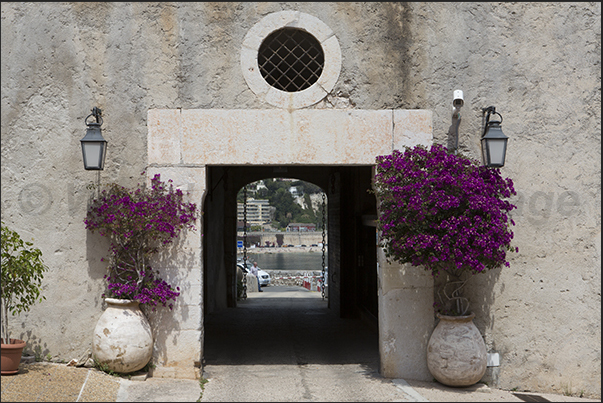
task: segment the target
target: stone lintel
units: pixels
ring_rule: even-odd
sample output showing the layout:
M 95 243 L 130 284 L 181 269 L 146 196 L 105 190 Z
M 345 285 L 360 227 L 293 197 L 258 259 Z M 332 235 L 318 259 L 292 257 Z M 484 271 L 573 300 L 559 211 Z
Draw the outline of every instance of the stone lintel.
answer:
M 377 156 L 391 153 L 393 149 L 420 144 L 431 145 L 432 137 L 431 110 L 326 110 L 308 109 L 289 111 L 279 109 L 257 110 L 149 110 L 149 164 L 232 165 L 373 165 Z
M 182 124 L 181 119 L 181 111 L 178 109 L 150 109 L 148 112 L 147 127 L 148 125 L 148 159 L 149 163 L 177 164 L 181 162 L 181 145 L 180 141 Z

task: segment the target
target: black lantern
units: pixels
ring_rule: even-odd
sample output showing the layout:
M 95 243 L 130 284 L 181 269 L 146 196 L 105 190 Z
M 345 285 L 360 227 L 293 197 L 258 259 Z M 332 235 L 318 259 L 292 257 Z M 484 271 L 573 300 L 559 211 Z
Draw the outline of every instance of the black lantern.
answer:
M 502 116 L 496 111 L 494 106 L 490 106 L 490 107 L 482 109 L 483 114 L 487 113 L 483 133 L 481 138 L 482 154 L 485 167 L 499 168 L 504 166 L 507 145 L 508 137 L 504 135 L 501 128 Z M 491 113 L 500 116 L 501 121 L 489 121 Z
M 102 121 L 101 114 L 101 109 L 94 107 L 91 114 L 86 117 L 85 122 L 87 126 L 87 131 L 85 137 L 81 139 L 84 167 L 87 170 L 103 170 L 105 161 L 107 141 L 102 137 L 101 130 Z M 95 117 L 95 122 L 88 123 L 87 119 L 91 117 Z

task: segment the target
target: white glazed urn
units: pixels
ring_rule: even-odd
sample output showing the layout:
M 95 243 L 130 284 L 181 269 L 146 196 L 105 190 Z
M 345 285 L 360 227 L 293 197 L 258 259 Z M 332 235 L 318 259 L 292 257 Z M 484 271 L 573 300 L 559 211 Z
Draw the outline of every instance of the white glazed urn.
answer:
M 469 386 L 478 382 L 485 375 L 487 364 L 487 353 L 485 344 L 479 331 L 473 322 L 474 314 L 463 316 L 451 316 L 436 314 L 440 320 L 430 337 L 427 348 L 427 359 L 428 369 L 437 381 L 448 386 L 459 387 Z
M 128 373 L 137 371 L 143 368 L 151 359 L 153 350 L 153 339 L 150 325 L 146 317 L 139 307 L 139 302 L 125 299 L 106 298 L 107 307 L 97 322 L 94 332 L 92 346 L 92 354 L 95 361 L 109 370 L 121 373 Z

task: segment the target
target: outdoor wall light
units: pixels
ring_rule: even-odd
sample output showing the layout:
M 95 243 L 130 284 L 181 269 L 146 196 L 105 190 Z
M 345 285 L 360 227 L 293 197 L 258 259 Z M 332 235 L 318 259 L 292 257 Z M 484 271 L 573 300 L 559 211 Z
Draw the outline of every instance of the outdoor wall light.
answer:
M 507 145 L 508 137 L 504 135 L 501 128 L 502 115 L 495 111 L 494 105 L 486 108 L 482 108 L 482 113 L 483 115 L 487 113 L 481 140 L 481 144 L 483 161 L 485 166 L 495 168 L 499 168 L 504 166 Z M 500 121 L 489 121 L 491 113 L 500 116 Z
M 80 140 L 81 142 L 84 165 L 85 170 L 103 170 L 105 161 L 107 142 L 102 136 L 101 131 L 102 120 L 101 113 L 102 113 L 101 109 L 94 107 L 91 114 L 86 117 L 85 122 L 87 126 L 87 131 L 85 137 Z M 88 118 L 94 117 L 96 121 L 94 122 L 88 123 Z

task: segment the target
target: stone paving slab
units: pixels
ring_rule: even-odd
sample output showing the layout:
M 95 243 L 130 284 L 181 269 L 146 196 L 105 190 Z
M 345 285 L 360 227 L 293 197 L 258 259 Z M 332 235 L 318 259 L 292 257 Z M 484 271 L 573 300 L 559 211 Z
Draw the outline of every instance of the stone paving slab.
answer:
M 193 402 L 232 401 L 321 401 L 460 402 L 514 402 L 537 401 L 566 402 L 600 402 L 601 400 L 554 394 L 509 391 L 491 388 L 483 384 L 478 384 L 465 388 L 452 388 L 433 382 L 383 378 L 373 370 L 364 366 L 351 364 L 338 365 L 318 364 L 293 365 L 221 365 L 207 366 L 204 371 L 204 377 L 207 381 L 202 389 L 199 380 L 160 378 L 149 377 L 142 381 L 129 380 L 123 377 L 112 376 L 93 368 L 69 367 L 65 364 L 47 363 L 21 364 L 19 373 L 15 375 L 3 375 L 1 381 L 1 402 Z
M 575 396 L 567 396 L 560 394 L 552 394 L 528 392 L 517 392 L 488 387 L 487 385 L 479 383 L 468 387 L 462 387 L 458 388 L 446 386 L 437 382 L 428 382 L 412 380 L 393 380 L 401 388 L 401 382 L 407 384 L 415 393 L 421 396 L 424 400 L 409 400 L 413 401 L 448 402 L 524 402 L 528 401 L 535 402 L 600 402 L 601 400 L 582 398 Z
M 273 365 L 208 365 L 204 374 L 208 381 L 204 389 L 201 402 L 235 402 L 254 401 L 277 402 L 371 402 L 406 401 L 405 394 L 390 381 L 380 376 L 371 369 L 359 364 L 320 364 L 288 365 L 277 364 Z

